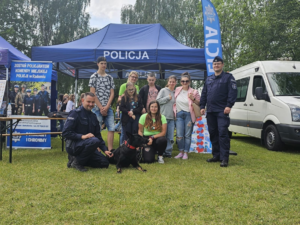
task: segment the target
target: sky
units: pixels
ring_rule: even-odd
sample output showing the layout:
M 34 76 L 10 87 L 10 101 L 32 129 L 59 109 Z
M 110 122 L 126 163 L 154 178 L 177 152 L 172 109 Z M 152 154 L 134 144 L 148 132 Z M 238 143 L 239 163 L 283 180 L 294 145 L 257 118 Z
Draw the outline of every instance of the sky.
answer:
M 134 4 L 136 0 L 111 0 L 105 1 L 107 0 L 91 0 L 91 3 L 87 10 L 91 17 L 90 24 L 91 27 L 94 27 L 100 29 L 104 27 L 110 23 L 121 23 L 120 17 L 121 15 L 121 9 L 123 5 L 125 5 L 129 4 L 134 5 Z

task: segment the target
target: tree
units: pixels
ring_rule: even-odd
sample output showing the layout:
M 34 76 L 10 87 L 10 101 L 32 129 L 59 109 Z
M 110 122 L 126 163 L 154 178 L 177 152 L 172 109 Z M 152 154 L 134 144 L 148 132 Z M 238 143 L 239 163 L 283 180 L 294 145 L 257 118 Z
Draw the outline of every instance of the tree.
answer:
M 198 24 L 202 24 L 202 17 L 198 17 L 199 11 L 198 7 L 199 1 L 197 0 L 137 0 L 134 6 L 132 5 L 126 5 L 122 7 L 121 12 L 121 19 L 122 23 L 131 24 L 161 23 L 178 41 L 188 46 L 198 48 L 203 46 L 203 28 L 201 32 L 194 26 Z
M 8 42 L 28 56 L 30 56 L 29 51 L 30 53 L 30 47 L 32 42 L 34 38 L 34 31 L 33 18 L 30 12 L 30 7 L 29 0 L 1 0 L 0 9 L 0 36 L 7 40 Z

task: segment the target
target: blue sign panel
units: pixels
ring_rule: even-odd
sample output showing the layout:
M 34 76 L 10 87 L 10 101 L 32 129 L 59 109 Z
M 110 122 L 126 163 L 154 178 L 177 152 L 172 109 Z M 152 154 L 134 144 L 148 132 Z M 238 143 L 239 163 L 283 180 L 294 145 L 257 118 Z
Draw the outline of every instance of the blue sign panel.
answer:
M 34 62 L 23 62 L 19 61 L 21 62 L 12 62 L 11 67 L 11 81 L 17 81 L 36 82 L 51 82 L 52 68 L 52 63 Z
M 222 46 L 221 39 L 220 26 L 218 16 L 216 11 L 212 3 L 208 0 L 202 0 L 203 14 L 204 27 L 205 49 L 205 56 L 207 71 L 207 75 L 210 76 L 214 74 L 213 65 L 212 67 L 213 61 L 213 59 L 217 56 L 223 57 L 222 56 Z

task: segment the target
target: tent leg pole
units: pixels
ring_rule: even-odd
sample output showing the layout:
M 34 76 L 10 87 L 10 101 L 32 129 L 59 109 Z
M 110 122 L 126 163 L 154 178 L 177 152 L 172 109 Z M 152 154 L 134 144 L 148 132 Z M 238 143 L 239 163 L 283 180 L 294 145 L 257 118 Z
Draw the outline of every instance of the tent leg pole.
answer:
M 9 83 L 8 85 L 9 79 L 9 71 L 7 67 L 6 69 L 6 99 L 7 97 L 6 103 L 6 107 L 8 107 L 9 101 L 9 85 L 8 87 Z
M 78 92 L 77 94 L 78 90 L 78 69 L 76 69 L 75 74 L 75 104 L 76 108 L 78 105 L 78 100 L 77 102 L 78 96 Z

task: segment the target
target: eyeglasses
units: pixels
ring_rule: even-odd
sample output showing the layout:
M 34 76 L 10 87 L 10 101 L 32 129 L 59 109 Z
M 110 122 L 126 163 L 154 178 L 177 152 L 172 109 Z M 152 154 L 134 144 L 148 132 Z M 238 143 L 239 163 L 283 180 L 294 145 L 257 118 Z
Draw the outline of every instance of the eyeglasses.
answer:
M 131 78 L 138 79 L 138 77 L 136 76 L 130 76 Z
M 181 83 L 189 83 L 189 80 L 181 80 Z
M 136 89 L 128 89 L 128 91 L 132 92 Z

